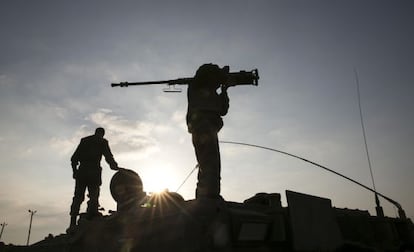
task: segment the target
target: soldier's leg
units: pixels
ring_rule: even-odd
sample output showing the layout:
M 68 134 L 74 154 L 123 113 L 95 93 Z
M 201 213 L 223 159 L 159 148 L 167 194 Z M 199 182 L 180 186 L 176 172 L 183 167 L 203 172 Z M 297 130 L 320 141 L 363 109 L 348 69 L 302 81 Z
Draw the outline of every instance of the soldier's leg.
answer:
M 192 138 L 197 160 L 199 164 L 198 180 L 196 192 L 196 198 L 203 197 L 214 198 L 218 198 L 220 194 L 220 172 L 221 168 L 220 159 L 219 147 L 217 134 L 214 130 L 209 132 L 197 133 L 192 133 Z
M 97 184 L 91 184 L 93 185 L 88 185 L 88 192 L 89 198 L 87 210 L 88 216 L 92 217 L 98 215 L 98 211 L 99 203 L 98 201 L 100 192 L 100 186 Z
M 77 179 L 75 183 L 75 189 L 74 196 L 72 202 L 70 214 L 71 216 L 71 226 L 76 225 L 76 218 L 79 213 L 80 207 L 82 203 L 84 200 L 84 196 L 86 188 L 86 186 L 83 182 L 78 179 Z

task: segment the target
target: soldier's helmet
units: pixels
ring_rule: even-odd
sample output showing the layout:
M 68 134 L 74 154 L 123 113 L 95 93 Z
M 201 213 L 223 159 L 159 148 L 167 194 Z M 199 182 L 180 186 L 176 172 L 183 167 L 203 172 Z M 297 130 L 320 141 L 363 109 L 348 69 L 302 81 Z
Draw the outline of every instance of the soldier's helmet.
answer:
M 121 207 L 126 206 L 132 203 L 136 204 L 140 202 L 147 194 L 143 191 L 143 184 L 141 179 L 139 175 L 135 172 L 131 170 L 127 169 L 121 169 L 116 173 L 115 173 L 111 180 L 110 184 L 110 188 L 111 194 L 114 199 L 118 204 L 118 208 Z

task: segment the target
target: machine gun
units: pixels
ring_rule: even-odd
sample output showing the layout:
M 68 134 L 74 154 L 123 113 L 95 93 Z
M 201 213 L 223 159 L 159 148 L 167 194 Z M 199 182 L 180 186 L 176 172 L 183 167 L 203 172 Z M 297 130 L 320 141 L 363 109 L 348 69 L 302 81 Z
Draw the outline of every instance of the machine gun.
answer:
M 128 82 L 112 83 L 110 87 L 124 87 L 140 85 L 167 84 L 168 88 L 162 90 L 165 92 L 181 92 L 181 89 L 175 87 L 175 85 L 190 85 L 195 80 L 192 78 L 180 78 L 176 79 L 160 81 L 134 82 Z M 259 70 L 255 69 L 251 71 L 244 71 L 244 70 L 237 72 L 233 72 L 227 73 L 227 81 L 222 84 L 228 87 L 232 86 L 241 85 L 252 85 L 257 86 L 259 78 L 258 71 Z

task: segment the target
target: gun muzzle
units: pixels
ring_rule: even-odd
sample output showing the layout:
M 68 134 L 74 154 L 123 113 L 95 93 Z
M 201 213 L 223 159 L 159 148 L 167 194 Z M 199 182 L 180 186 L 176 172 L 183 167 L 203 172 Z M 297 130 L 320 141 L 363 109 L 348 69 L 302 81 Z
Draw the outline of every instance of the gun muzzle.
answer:
M 124 87 L 128 87 L 129 83 L 127 82 L 121 82 L 119 83 L 111 83 L 111 87 L 116 87 L 117 86 Z

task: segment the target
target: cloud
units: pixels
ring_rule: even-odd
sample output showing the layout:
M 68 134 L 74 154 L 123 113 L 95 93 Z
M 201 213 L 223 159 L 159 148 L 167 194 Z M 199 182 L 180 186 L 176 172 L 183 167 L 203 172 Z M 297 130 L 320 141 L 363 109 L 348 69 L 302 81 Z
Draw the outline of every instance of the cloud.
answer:
M 152 136 L 154 132 L 161 131 L 163 127 L 149 122 L 137 121 L 130 121 L 119 116 L 113 114 L 111 110 L 105 109 L 101 109 L 96 112 L 88 116 L 88 120 L 97 125 L 100 125 L 106 129 L 107 135 L 110 139 L 111 145 L 119 151 L 126 152 L 150 152 L 156 149 L 156 140 Z
M 8 88 L 13 87 L 16 83 L 16 81 L 12 78 L 9 76 L 5 74 L 0 74 L 0 87 L 3 88 Z
M 49 140 L 50 145 L 62 155 L 66 155 L 71 152 L 78 143 L 82 137 L 93 134 L 95 127 L 102 127 L 107 131 L 105 136 L 109 141 L 112 151 L 123 155 L 127 155 L 133 153 L 139 156 L 139 155 L 146 156 L 159 150 L 158 145 L 157 136 L 161 135 L 169 131 L 167 126 L 157 124 L 147 121 L 132 121 L 115 114 L 110 109 L 100 109 L 86 116 L 85 119 L 87 124 L 80 126 L 78 130 L 69 138 L 53 138 Z

